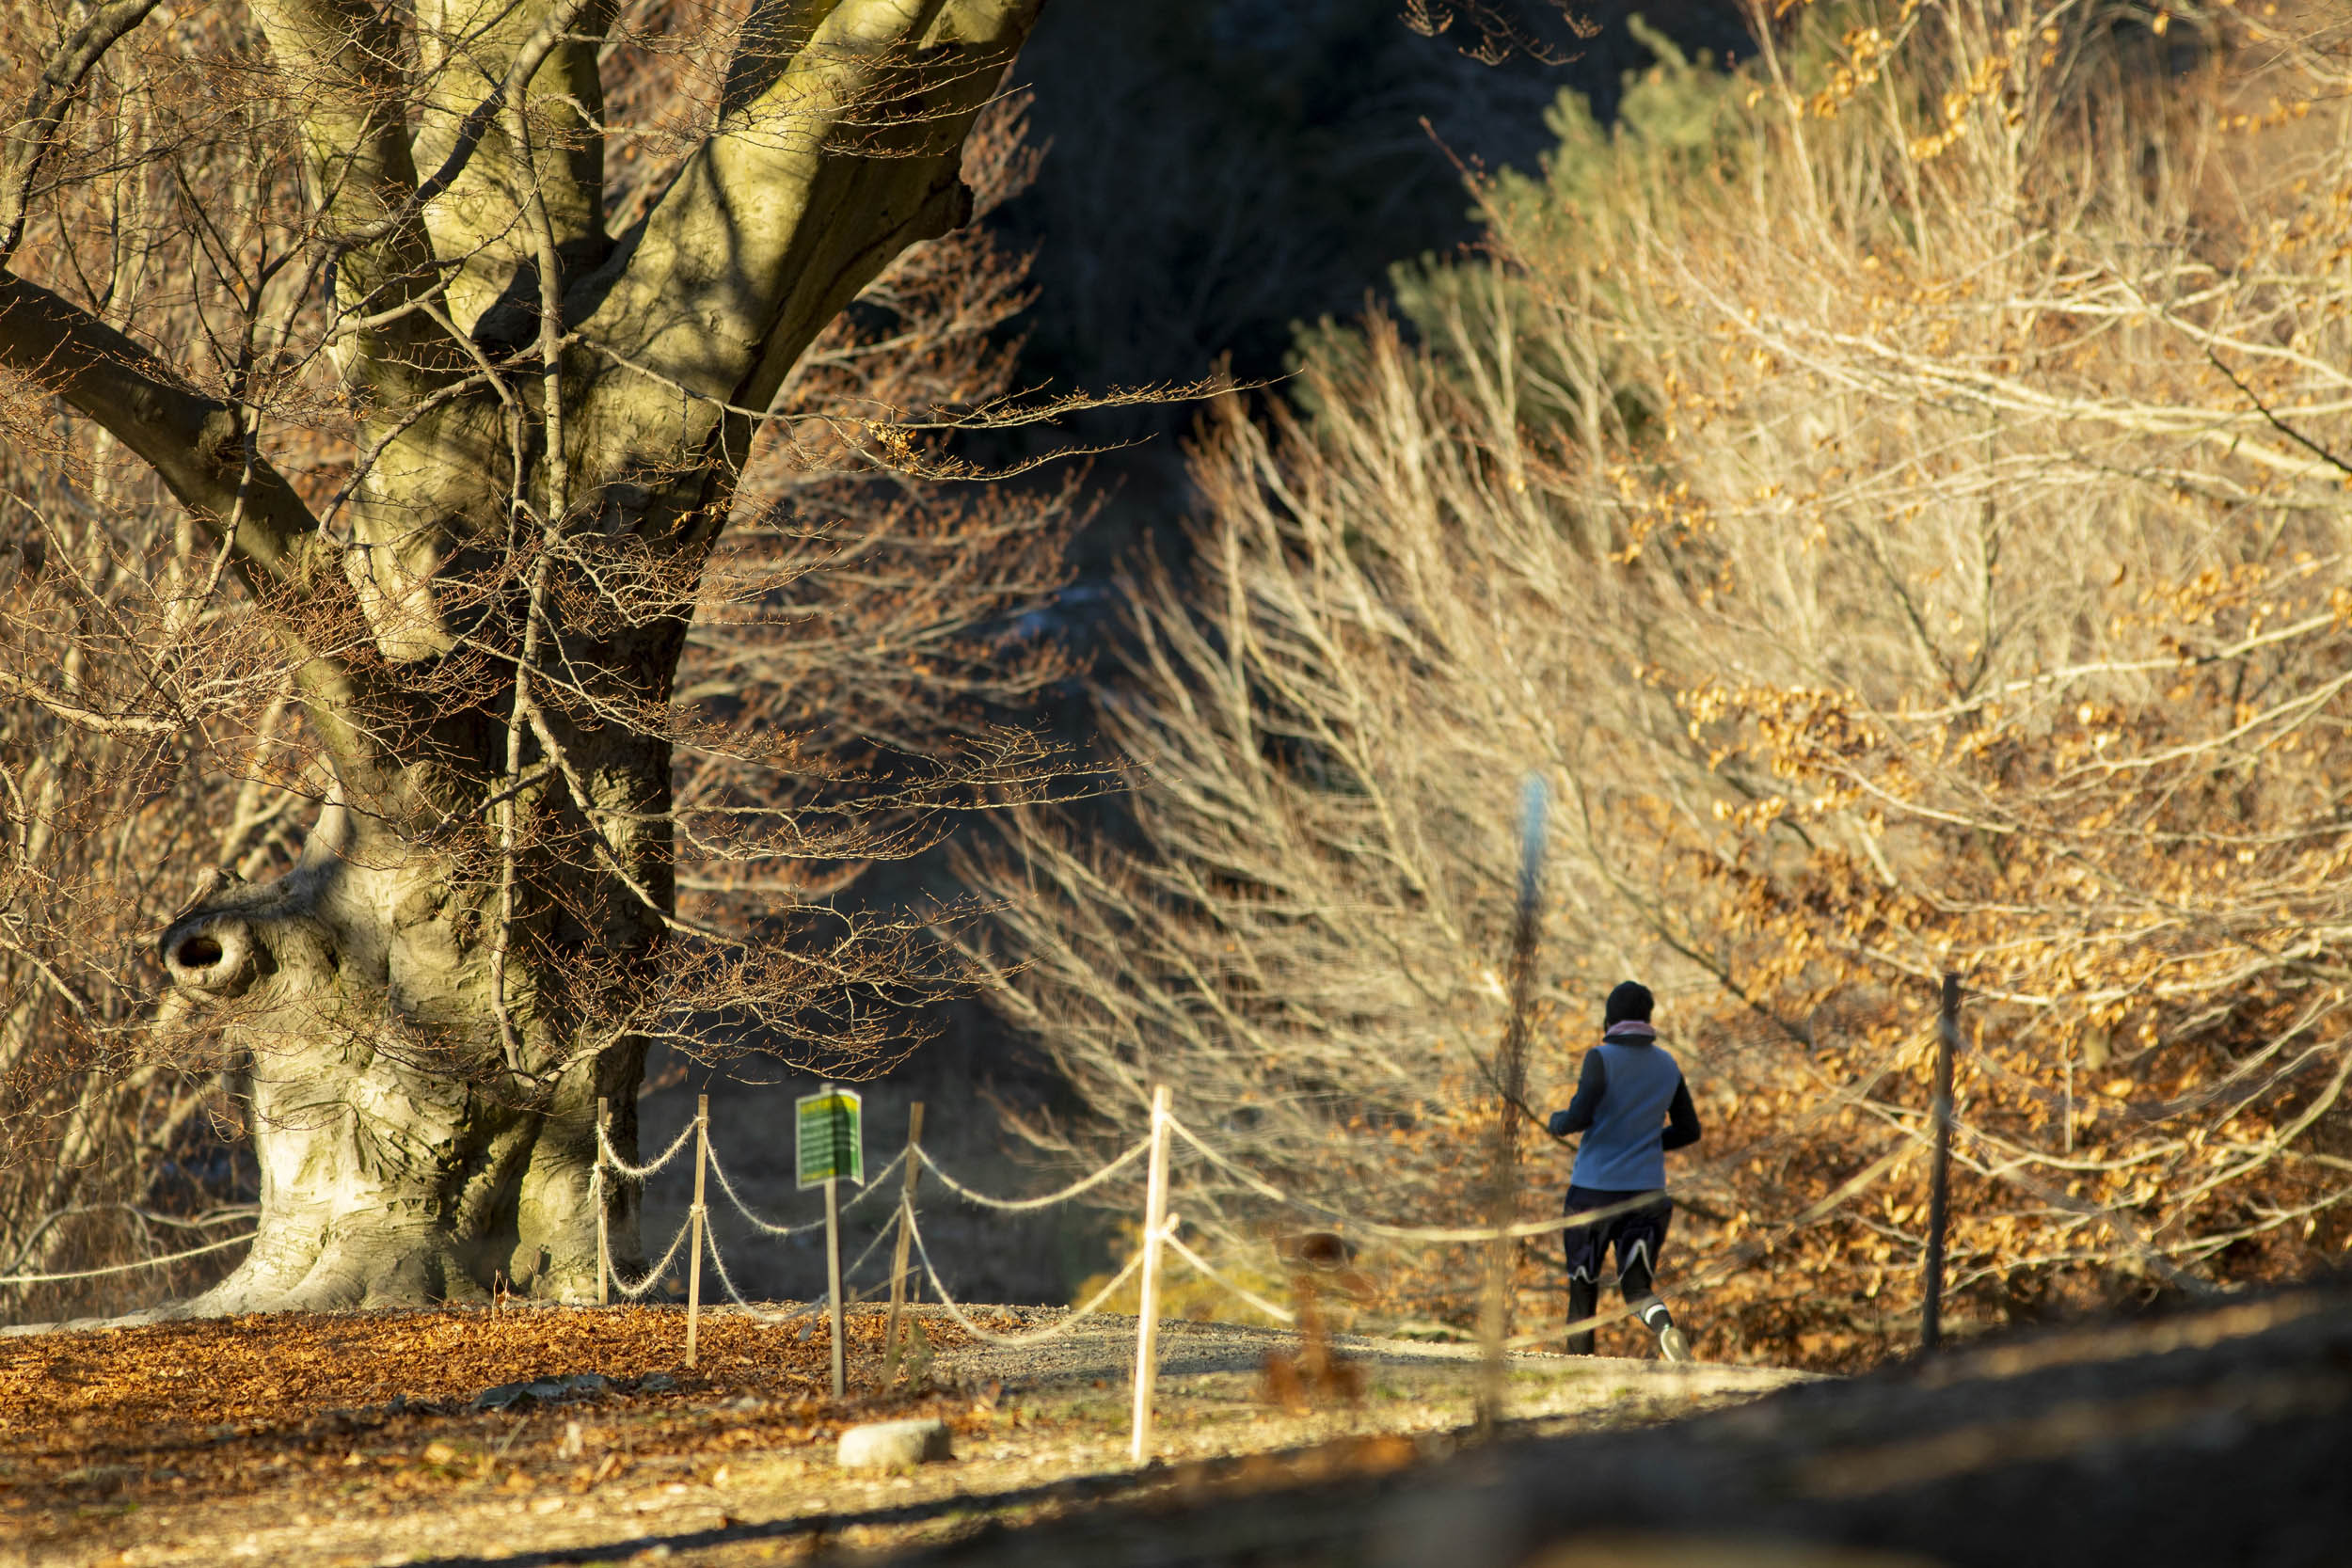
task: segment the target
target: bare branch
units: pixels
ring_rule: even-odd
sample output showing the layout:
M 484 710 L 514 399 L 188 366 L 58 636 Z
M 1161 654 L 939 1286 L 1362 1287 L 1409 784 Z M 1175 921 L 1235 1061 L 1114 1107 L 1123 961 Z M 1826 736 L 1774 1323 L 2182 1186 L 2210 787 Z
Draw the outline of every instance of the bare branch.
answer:
M 35 90 L 20 110 L 0 151 L 0 269 L 5 269 L 22 239 L 28 215 L 26 198 L 69 107 L 91 70 L 114 44 L 141 24 L 154 10 L 161 0 L 108 0 L 93 7 L 58 44 L 40 73 Z
M 98 423 L 151 467 L 174 494 L 251 572 L 297 591 L 325 580 L 317 550 L 318 525 L 302 500 L 267 462 L 248 463 L 238 412 L 231 404 L 184 389 L 138 344 L 54 292 L 21 277 L 0 274 L 0 366 L 34 381 Z M 233 518 L 234 536 L 222 537 Z
M 110 713 L 97 710 L 67 695 L 0 669 L 0 688 L 38 705 L 41 708 L 85 729 L 108 734 L 153 736 L 175 734 L 183 727 L 180 721 L 138 714 Z

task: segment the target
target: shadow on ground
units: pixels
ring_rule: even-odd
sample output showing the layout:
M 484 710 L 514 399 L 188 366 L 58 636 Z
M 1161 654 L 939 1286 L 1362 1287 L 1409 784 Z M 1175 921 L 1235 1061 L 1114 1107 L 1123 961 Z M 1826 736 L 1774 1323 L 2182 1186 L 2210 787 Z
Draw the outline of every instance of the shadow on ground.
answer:
M 1930 1563 L 1954 1568 L 2083 1568 L 2083 1564 L 2263 1564 L 2266 1568 L 2320 1568 L 2352 1561 L 2352 1284 L 2337 1282 L 2276 1296 L 1994 1345 L 1853 1381 L 1803 1384 L 1730 1411 L 1645 1429 L 1509 1441 L 1380 1474 L 1229 1496 L 1215 1485 L 1172 1486 L 1023 1531 L 993 1531 L 901 1560 L 939 1568 L 1285 1564 L 1285 1568 L 1598 1568 L 1622 1561 L 1669 1568 Z

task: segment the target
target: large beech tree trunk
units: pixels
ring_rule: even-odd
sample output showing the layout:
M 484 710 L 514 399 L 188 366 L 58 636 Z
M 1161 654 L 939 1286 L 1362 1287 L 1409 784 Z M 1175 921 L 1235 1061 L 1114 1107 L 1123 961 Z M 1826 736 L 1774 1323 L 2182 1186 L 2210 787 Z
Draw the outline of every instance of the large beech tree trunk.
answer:
M 0 366 L 35 380 L 143 458 L 231 557 L 284 652 L 337 787 L 296 870 L 265 887 L 222 879 L 163 933 L 158 950 L 182 998 L 211 1009 L 246 1075 L 262 1185 L 261 1232 L 246 1262 L 194 1307 L 215 1312 L 409 1303 L 481 1294 L 500 1276 L 531 1294 L 575 1301 L 594 1291 L 593 1118 L 599 1095 L 615 1105 L 614 1144 L 631 1155 L 646 1030 L 675 1016 L 670 687 L 699 580 L 759 417 L 818 330 L 908 245 L 964 221 L 960 149 L 1042 0 L 758 0 L 735 47 L 715 124 L 634 228 L 605 232 L 598 41 L 612 8 L 560 0 L 482 8 L 453 0 L 380 10 L 356 0 L 247 0 L 300 115 L 316 239 L 332 252 L 337 334 L 324 341 L 358 422 L 355 476 L 329 529 L 274 467 L 253 404 L 214 397 L 63 292 L 0 269 Z M 45 147 L 80 80 L 152 6 L 115 0 L 65 38 L 0 165 L 0 264 L 10 261 Z M 621 1182 L 607 1195 L 620 1260 L 636 1255 L 634 1195 Z
M 242 1268 L 192 1307 L 220 1312 L 409 1303 L 480 1296 L 502 1277 L 516 1290 L 568 1301 L 595 1299 L 594 1119 L 599 1096 L 613 1105 L 610 1137 L 625 1158 L 636 1151 L 636 1099 L 645 1051 L 613 982 L 650 974 L 660 923 L 630 916 L 635 895 L 620 886 L 585 889 L 614 919 L 601 931 L 571 927 L 562 941 L 512 942 L 504 1006 L 528 1049 L 512 1066 L 492 996 L 497 891 L 464 856 L 412 844 L 377 856 L 361 850 L 346 807 L 327 810 L 298 869 L 274 883 L 218 885 L 165 932 L 158 948 L 176 988 L 217 1007 L 249 1087 L 250 1132 L 261 1175 L 261 1234 Z M 614 1181 L 605 1188 L 613 1256 L 625 1265 L 637 1259 L 635 1186 Z M 633 782 L 657 798 L 665 785 L 666 752 L 646 758 Z

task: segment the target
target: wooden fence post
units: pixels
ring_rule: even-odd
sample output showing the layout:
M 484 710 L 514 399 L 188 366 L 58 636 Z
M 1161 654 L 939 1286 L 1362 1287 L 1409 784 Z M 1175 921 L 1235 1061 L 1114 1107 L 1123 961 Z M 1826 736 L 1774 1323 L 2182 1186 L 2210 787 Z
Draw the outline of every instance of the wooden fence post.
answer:
M 1140 1465 L 1147 1462 L 1151 1449 L 1156 1362 L 1159 1263 L 1167 1204 L 1169 1090 L 1159 1084 L 1152 1092 L 1147 1190 L 1147 1208 L 1143 1234 L 1137 1353 L 1131 1443 L 1131 1463 Z
M 891 1295 L 885 1333 L 885 1356 L 882 1386 L 885 1391 L 895 1383 L 899 1353 L 899 1328 L 906 1294 L 905 1288 L 911 1241 L 910 1228 L 919 1167 L 918 1148 L 924 1115 L 924 1102 L 916 1101 L 911 1104 L 898 1233 L 895 1241 Z
M 707 1145 L 708 1095 L 698 1095 L 696 1121 L 696 1148 L 693 1202 L 690 1216 L 691 1246 L 685 1362 L 688 1370 L 696 1367 L 700 1282 L 705 1228 L 705 1202 Z
M 597 1101 L 596 1162 L 592 1180 L 592 1195 L 596 1209 L 597 1260 L 597 1302 L 599 1306 L 609 1305 L 610 1258 L 604 1147 L 608 1131 L 609 1097 L 600 1096 Z
M 1952 1098 L 1953 1058 L 1959 1040 L 1960 979 L 1957 974 L 1946 973 L 1943 979 L 1932 1109 L 1933 1145 L 1921 1342 L 1923 1353 L 1933 1353 L 1940 1343 L 1940 1314 L 1947 1214 L 1948 1166 L 1953 1111 Z

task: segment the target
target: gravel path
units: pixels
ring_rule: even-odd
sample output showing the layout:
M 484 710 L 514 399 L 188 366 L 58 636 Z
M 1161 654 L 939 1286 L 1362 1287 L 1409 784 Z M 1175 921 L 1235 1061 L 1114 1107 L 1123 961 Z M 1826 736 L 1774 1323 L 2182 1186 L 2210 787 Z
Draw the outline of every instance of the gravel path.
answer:
M 1001 1382 L 1009 1391 L 1133 1379 L 1137 1321 L 1132 1316 L 1102 1314 L 1056 1339 L 1027 1346 L 975 1346 L 942 1355 L 939 1362 L 945 1374 L 966 1383 Z M 1212 1322 L 1167 1321 L 1161 1326 L 1158 1344 L 1161 1380 L 1178 1386 L 1187 1377 L 1258 1373 L 1271 1353 L 1295 1351 L 1299 1337 L 1292 1330 Z M 1509 1357 L 1513 1375 L 1605 1370 L 1613 1377 L 1647 1380 L 1687 1395 L 1766 1391 L 1807 1379 L 1808 1375 L 1777 1369 L 1696 1363 L 1679 1367 L 1649 1361 L 1520 1353 Z M 1455 1380 L 1480 1356 L 1475 1345 L 1335 1335 L 1330 1341 L 1333 1354 L 1375 1369 L 1421 1369 Z M 1003 1308 L 1020 1320 L 1023 1333 L 1044 1328 L 1066 1316 L 1057 1309 Z M 929 1322 L 940 1308 L 919 1308 Z M 977 1321 L 988 1323 L 993 1315 L 982 1312 Z

